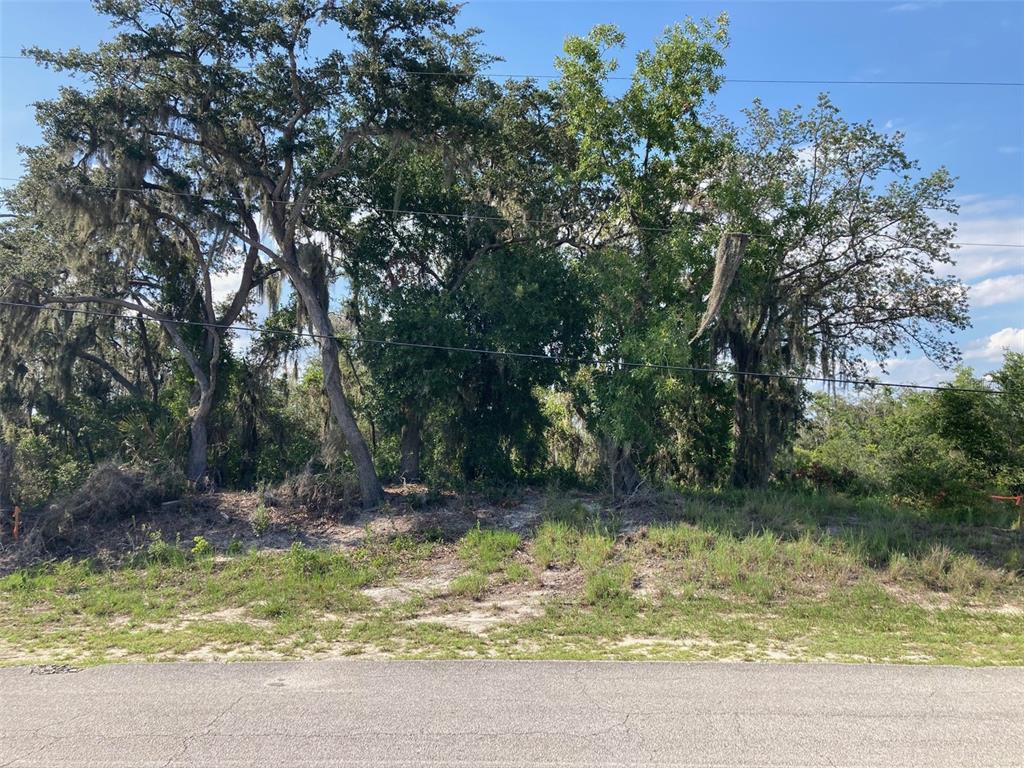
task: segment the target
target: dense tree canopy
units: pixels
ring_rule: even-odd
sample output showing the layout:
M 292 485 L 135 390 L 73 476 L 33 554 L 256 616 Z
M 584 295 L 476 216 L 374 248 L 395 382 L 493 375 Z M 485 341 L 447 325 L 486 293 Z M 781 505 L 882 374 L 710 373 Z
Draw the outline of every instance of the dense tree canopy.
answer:
M 832 427 L 847 412 L 808 404 L 800 375 L 861 378 L 868 363 L 914 347 L 945 366 L 958 360 L 948 332 L 967 324 L 964 286 L 937 273 L 953 259 L 952 186 L 946 170 L 923 173 L 905 153 L 901 136 L 845 120 L 826 95 L 811 107 L 771 112 L 755 101 L 739 126 L 722 119 L 713 106 L 728 43 L 727 18 L 680 22 L 637 56 L 624 86 L 612 81 L 624 35 L 609 25 L 567 40 L 552 83 L 495 82 L 480 73 L 491 59 L 458 23 L 457 7 L 441 0 L 238 0 L 201 4 L 182 0 L 101 0 L 116 34 L 94 51 L 32 51 L 41 63 L 74 73 L 76 85 L 37 106 L 44 143 L 25 152 L 25 178 L 3 196 L 13 216 L 0 223 L 0 298 L 30 307 L 0 307 L 0 506 L 36 502 L 74 486 L 89 466 L 109 458 L 177 467 L 192 484 L 249 487 L 303 472 L 352 473 L 367 508 L 384 500 L 381 478 L 447 485 L 560 476 L 629 494 L 645 483 L 762 485 L 809 472 L 794 456 L 831 466 Z M 988 395 L 949 391 L 927 399 L 926 419 L 913 399 L 884 398 L 848 407 L 904 414 L 903 432 L 933 435 L 971 467 L 1003 467 L 971 481 L 971 492 L 1019 483 L 1019 416 L 1004 393 L 1019 389 L 1019 359 L 1010 356 Z M 908 497 L 915 481 L 891 477 L 865 484 Z M 891 449 L 908 468 L 922 452 L 896 441 Z M 969 423 L 989 424 L 986 438 L 970 435 Z

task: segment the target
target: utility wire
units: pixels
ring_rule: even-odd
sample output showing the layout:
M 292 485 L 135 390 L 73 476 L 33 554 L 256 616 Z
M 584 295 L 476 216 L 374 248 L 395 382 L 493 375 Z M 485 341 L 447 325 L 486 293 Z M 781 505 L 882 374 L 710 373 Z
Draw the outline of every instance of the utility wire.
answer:
M 466 219 L 515 223 L 544 226 L 565 226 L 565 222 L 540 219 L 523 219 L 500 216 L 463 213 L 451 213 L 423 210 L 371 206 L 363 204 L 334 204 L 339 208 L 357 211 L 362 210 L 388 214 L 402 214 L 428 216 L 447 219 Z M 101 190 L 159 194 L 189 198 L 210 204 L 229 202 L 250 202 L 246 198 L 229 196 L 221 199 L 204 198 L 201 194 L 153 187 L 147 188 L 137 188 L 112 185 L 90 184 L 73 184 L 79 189 L 97 189 Z M 956 241 L 954 245 L 975 247 L 1024 248 L 1024 244 Z M 632 230 L 653 232 L 673 232 L 675 228 L 667 227 L 641 226 L 631 226 Z M 19 182 L 20 178 L 0 176 L 0 181 L 8 181 Z
M 738 78 L 725 77 L 723 82 L 746 84 L 829 85 L 874 85 L 954 87 L 958 86 L 977 87 L 1024 87 L 1024 82 L 1013 81 L 963 80 L 920 80 L 830 79 Z M 550 80 L 559 79 L 563 75 L 550 73 L 533 74 L 513 73 L 501 73 L 449 70 L 444 71 L 389 69 L 388 71 L 408 75 L 426 77 L 464 77 L 481 76 L 497 80 Z M 18 60 L 35 61 L 35 57 L 23 55 L 0 55 L 0 60 Z M 634 77 L 627 75 L 606 75 L 604 79 L 616 81 L 631 81 Z
M 453 346 L 420 342 L 389 340 L 355 336 L 318 334 L 311 331 L 298 331 L 265 328 L 244 324 L 221 324 L 153 317 L 134 309 L 144 318 L 154 322 L 167 323 L 182 327 L 197 327 L 225 331 L 229 330 L 273 334 L 317 340 L 330 339 L 353 346 L 366 345 L 431 350 L 494 356 L 591 367 L 599 369 L 646 369 L 663 371 L 714 374 L 735 377 L 746 377 L 819 383 L 915 390 L 946 391 L 993 395 L 1004 394 L 998 390 L 879 381 L 867 379 L 850 379 L 793 374 L 740 371 L 719 368 L 607 360 L 570 356 L 515 352 L 482 348 Z M 0 300 L 0 306 L 15 308 L 43 310 L 132 321 L 139 318 L 111 312 L 56 306 L 60 300 L 45 304 Z

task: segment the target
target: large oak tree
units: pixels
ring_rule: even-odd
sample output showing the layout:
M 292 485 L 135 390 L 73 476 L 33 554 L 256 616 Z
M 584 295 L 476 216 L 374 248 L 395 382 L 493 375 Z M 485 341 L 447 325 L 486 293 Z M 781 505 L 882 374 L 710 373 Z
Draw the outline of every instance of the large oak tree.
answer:
M 93 87 L 87 91 L 67 89 L 59 101 L 43 109 L 54 118 L 54 141 L 62 143 L 75 166 L 86 167 L 100 156 L 119 160 L 111 170 L 123 194 L 145 200 L 177 198 L 193 216 L 253 248 L 287 276 L 317 337 L 332 414 L 344 436 L 357 471 L 364 505 L 375 506 L 383 497 L 374 462 L 342 385 L 337 342 L 329 313 L 329 292 L 317 282 L 328 254 L 305 218 L 312 199 L 330 186 L 350 182 L 365 168 L 357 161 L 363 154 L 395 150 L 409 141 L 428 141 L 451 119 L 449 93 L 471 79 L 479 61 L 471 36 L 453 31 L 456 8 L 441 0 L 314 2 L 307 0 L 235 0 L 210 4 L 176 0 L 102 0 L 96 8 L 111 17 L 118 34 L 94 53 L 33 51 L 38 61 L 90 76 Z M 315 33 L 326 38 L 332 50 L 318 57 L 310 43 Z

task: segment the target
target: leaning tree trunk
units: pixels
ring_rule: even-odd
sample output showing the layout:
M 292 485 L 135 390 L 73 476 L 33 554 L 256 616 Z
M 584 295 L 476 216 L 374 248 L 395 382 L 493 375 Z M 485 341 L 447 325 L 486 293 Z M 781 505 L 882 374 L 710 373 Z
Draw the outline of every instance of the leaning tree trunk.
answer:
M 326 310 L 319 300 L 314 289 L 302 275 L 289 273 L 289 276 L 299 295 L 318 339 L 324 378 L 324 388 L 329 400 L 332 415 L 341 430 L 356 468 L 363 506 L 368 509 L 378 507 L 384 501 L 384 493 L 376 471 L 371 453 L 344 392 L 341 378 L 338 345 Z
M 407 404 L 403 409 L 403 421 L 400 448 L 401 455 L 400 470 L 400 478 L 407 482 L 418 482 L 420 478 L 420 464 L 422 449 L 422 428 L 423 418 L 421 413 L 411 404 Z

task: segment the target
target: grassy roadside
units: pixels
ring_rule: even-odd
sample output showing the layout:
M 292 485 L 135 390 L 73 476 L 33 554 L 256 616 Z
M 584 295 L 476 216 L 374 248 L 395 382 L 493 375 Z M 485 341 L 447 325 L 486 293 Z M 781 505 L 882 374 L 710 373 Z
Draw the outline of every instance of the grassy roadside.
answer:
M 351 655 L 372 657 L 817 660 L 963 664 L 1024 664 L 1024 586 L 1019 575 L 1021 547 L 1018 532 L 921 520 L 914 515 L 873 505 L 845 506 L 839 500 L 776 495 L 661 497 L 636 510 L 608 510 L 595 499 L 548 498 L 536 519 L 521 532 L 476 526 L 453 538 L 429 534 L 368 537 L 360 546 L 335 551 L 294 546 L 284 551 L 215 552 L 205 540 L 175 544 L 156 537 L 117 568 L 72 560 L 19 572 L 0 578 L 0 665 L 56 663 L 83 665 L 125 660 L 301 658 Z

